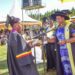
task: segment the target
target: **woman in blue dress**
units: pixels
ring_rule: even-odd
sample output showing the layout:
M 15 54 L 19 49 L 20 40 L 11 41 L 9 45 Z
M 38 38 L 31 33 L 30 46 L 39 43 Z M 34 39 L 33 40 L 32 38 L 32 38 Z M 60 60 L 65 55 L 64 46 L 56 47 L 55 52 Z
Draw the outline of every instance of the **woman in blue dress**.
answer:
M 55 12 L 57 13 L 51 15 L 53 18 L 54 19 L 56 20 L 58 24 L 58 28 L 56 29 L 55 36 L 54 40 L 56 40 L 56 49 L 57 49 L 56 53 L 56 57 L 57 61 L 56 59 L 57 63 L 56 62 L 57 65 L 57 75 L 75 75 L 75 70 L 74 72 L 75 68 L 75 49 L 74 51 L 75 45 L 75 30 L 74 26 L 71 25 L 73 24 L 67 24 L 66 25 L 65 20 L 69 20 L 69 17 L 64 13 L 60 11 L 59 12 Z M 65 38 L 70 37 L 67 39 Z M 51 40 L 53 40 L 52 38 Z M 69 46 L 71 47 L 68 47 Z M 71 52 L 73 53 L 70 53 Z

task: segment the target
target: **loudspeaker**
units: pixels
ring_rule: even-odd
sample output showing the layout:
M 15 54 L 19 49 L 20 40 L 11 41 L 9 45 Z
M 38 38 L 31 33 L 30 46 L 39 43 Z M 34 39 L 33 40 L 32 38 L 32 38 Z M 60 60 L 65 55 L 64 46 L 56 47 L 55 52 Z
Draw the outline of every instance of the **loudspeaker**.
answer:
M 30 0 L 22 0 L 22 6 L 23 8 L 29 6 L 30 6 Z
M 42 2 L 42 0 L 22 0 L 22 8 L 29 7 L 34 6 L 32 7 L 39 6 L 40 6 Z
M 39 0 L 32 0 L 32 2 L 33 6 L 37 5 L 41 5 L 41 2 L 43 1 Z

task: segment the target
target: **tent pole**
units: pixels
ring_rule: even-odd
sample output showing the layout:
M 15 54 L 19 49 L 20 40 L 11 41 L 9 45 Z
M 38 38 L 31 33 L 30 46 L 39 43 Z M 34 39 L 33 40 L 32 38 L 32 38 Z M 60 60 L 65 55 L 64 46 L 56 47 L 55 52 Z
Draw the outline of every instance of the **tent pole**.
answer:
M 23 9 L 22 10 L 22 25 L 23 35 L 24 33 L 24 23 L 23 25 L 24 20 Z

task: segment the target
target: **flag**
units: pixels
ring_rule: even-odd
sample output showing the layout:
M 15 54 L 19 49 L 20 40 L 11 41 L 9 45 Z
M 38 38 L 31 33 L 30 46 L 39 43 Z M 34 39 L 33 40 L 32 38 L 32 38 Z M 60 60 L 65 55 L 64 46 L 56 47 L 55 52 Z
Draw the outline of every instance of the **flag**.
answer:
M 62 3 L 67 2 L 75 2 L 75 0 L 60 0 Z

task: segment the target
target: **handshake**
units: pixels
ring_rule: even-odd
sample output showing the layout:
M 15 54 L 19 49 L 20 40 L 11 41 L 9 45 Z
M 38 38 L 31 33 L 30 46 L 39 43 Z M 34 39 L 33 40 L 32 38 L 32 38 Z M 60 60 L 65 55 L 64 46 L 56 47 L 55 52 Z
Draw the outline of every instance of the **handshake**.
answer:
M 32 47 L 33 47 L 42 45 L 42 41 L 38 39 L 33 39 L 35 40 L 28 40 L 27 42 L 31 48 Z

